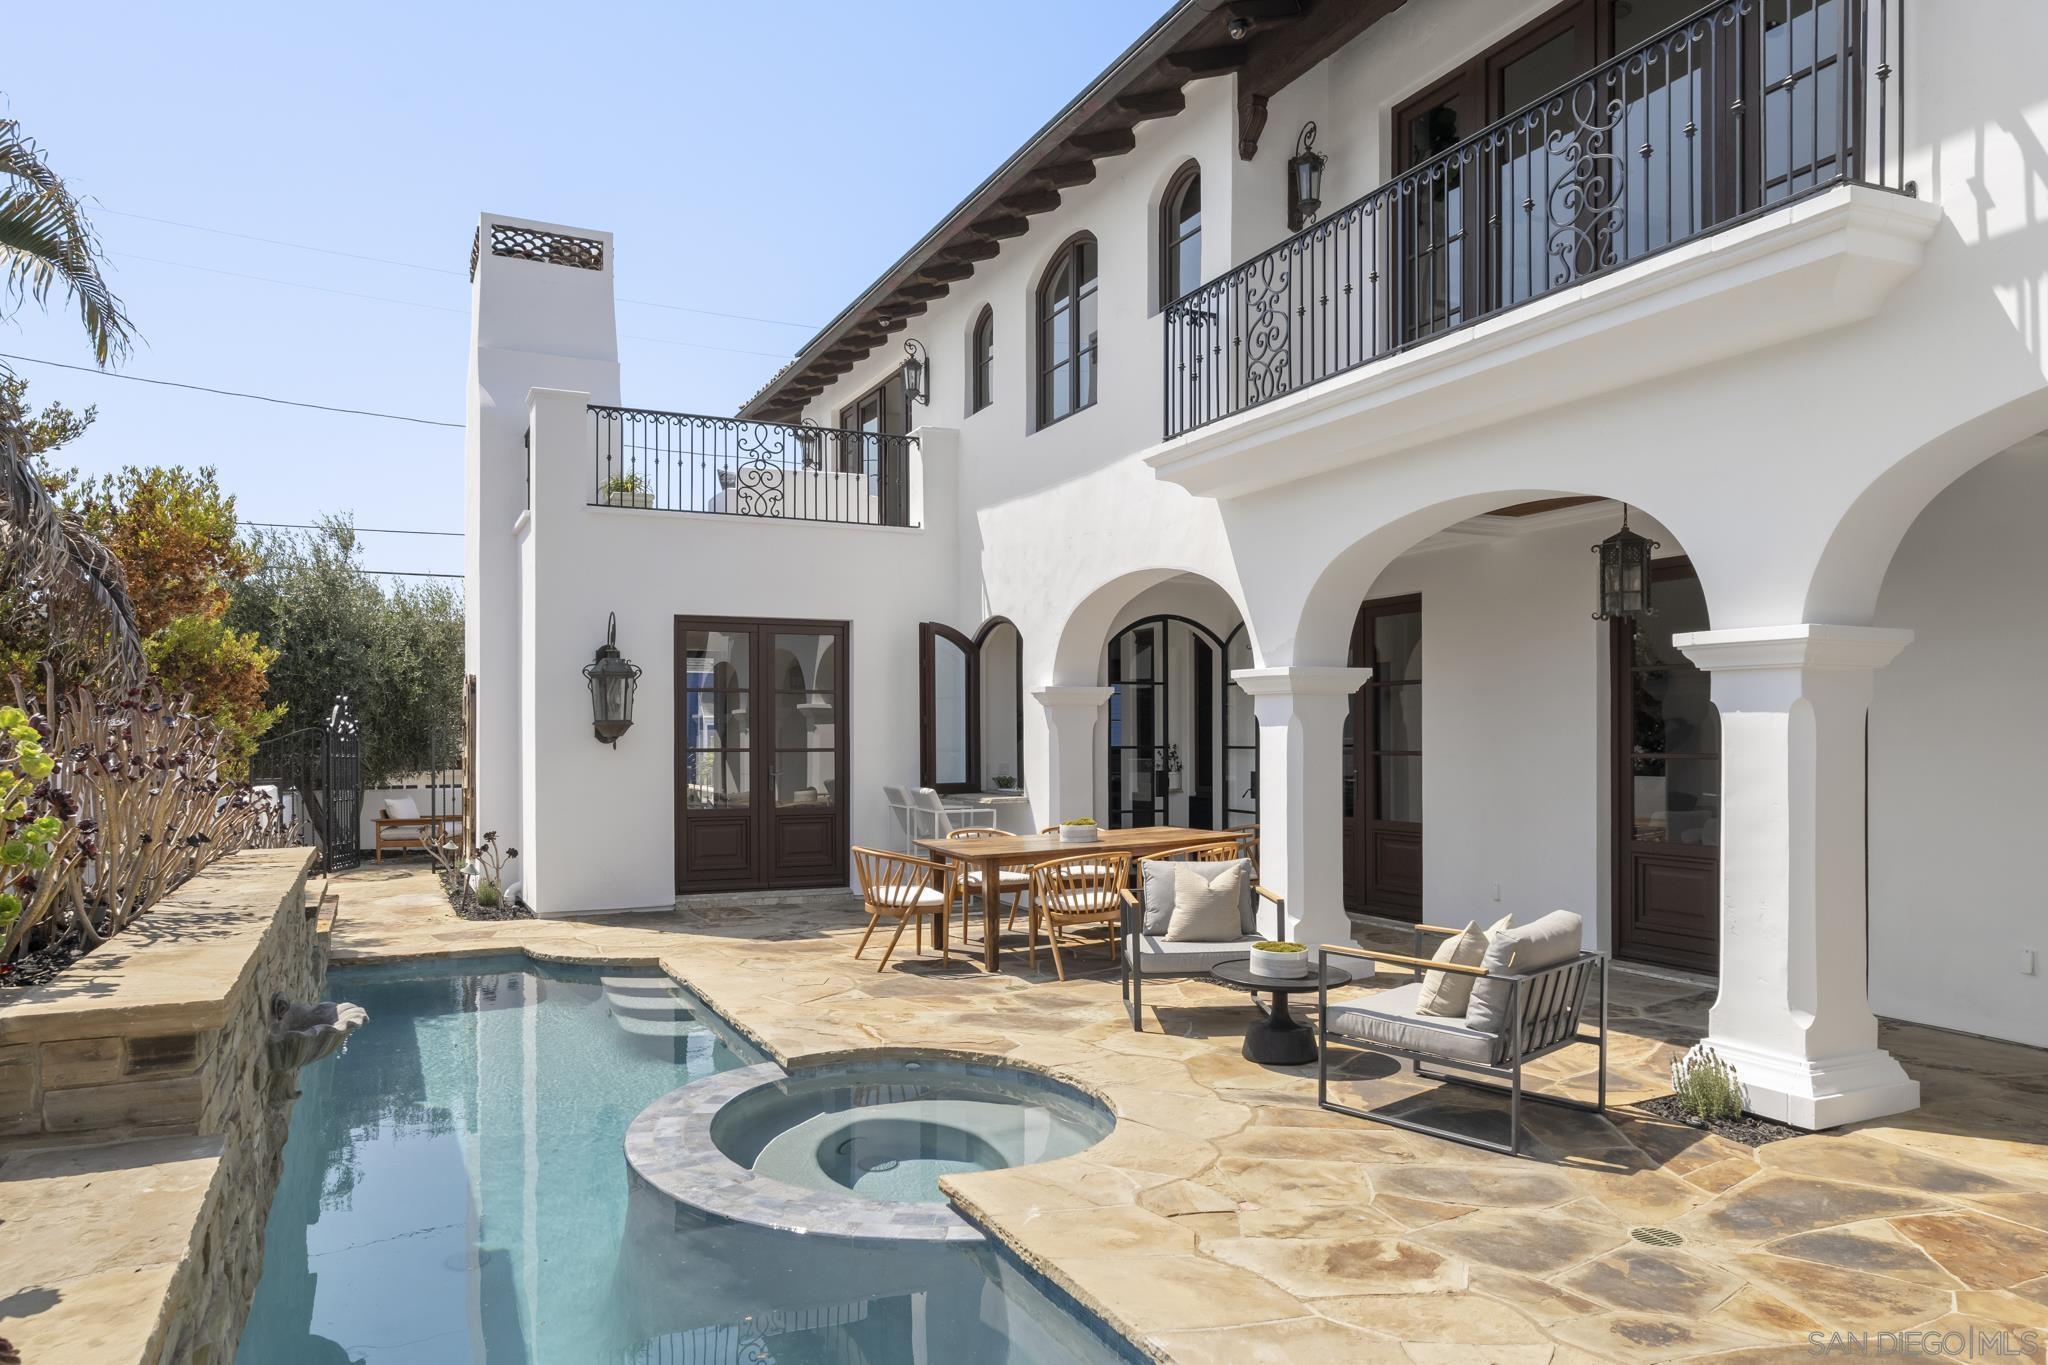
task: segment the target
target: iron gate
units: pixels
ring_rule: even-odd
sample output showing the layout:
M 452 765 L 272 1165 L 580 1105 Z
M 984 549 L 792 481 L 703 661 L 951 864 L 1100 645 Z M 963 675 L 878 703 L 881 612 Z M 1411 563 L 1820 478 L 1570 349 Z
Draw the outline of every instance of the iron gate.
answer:
M 357 866 L 361 860 L 359 818 L 362 797 L 360 731 L 348 696 L 337 696 L 325 724 L 298 729 L 261 741 L 252 760 L 250 782 L 276 788 L 289 841 L 321 849 L 320 870 L 331 873 Z

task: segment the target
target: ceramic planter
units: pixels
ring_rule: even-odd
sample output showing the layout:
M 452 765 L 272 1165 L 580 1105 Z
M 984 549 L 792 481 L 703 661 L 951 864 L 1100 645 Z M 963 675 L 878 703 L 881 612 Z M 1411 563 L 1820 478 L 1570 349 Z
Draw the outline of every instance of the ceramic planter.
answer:
M 1099 839 L 1099 827 L 1092 825 L 1061 825 L 1060 830 L 1060 838 L 1063 842 L 1080 843 L 1093 843 Z
M 1306 950 L 1290 952 L 1269 950 L 1254 945 L 1249 951 L 1250 969 L 1254 974 L 1277 977 L 1299 978 L 1308 974 L 1310 954 Z

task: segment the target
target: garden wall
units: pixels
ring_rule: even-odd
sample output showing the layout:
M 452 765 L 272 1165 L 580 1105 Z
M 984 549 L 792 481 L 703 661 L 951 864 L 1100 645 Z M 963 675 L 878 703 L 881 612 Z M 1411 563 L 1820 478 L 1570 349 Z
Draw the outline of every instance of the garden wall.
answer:
M 223 858 L 51 983 L 16 993 L 0 1005 L 0 1203 L 10 1166 L 27 1163 L 29 1151 L 192 1135 L 219 1137 L 219 1161 L 167 1291 L 124 1306 L 148 1331 L 143 1352 L 106 1355 L 143 1361 L 230 1360 L 260 1270 L 262 1232 L 281 1165 L 291 1105 L 271 1103 L 266 1043 L 272 995 L 307 1003 L 321 996 L 325 968 L 305 890 L 313 849 L 245 850 Z M 65 1359 L 62 1323 L 31 1318 L 3 1324 L 18 1346 L 36 1359 Z M 101 1342 L 109 1324 L 103 1316 L 87 1326 Z M 126 1232 L 160 1238 L 166 1229 L 135 1227 Z

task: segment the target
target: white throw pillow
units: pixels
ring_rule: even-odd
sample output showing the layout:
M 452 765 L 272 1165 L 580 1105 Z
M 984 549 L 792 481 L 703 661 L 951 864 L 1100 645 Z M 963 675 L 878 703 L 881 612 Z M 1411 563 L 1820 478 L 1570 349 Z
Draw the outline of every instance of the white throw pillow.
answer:
M 1174 903 L 1165 938 L 1175 942 L 1228 942 L 1241 937 L 1241 908 L 1248 868 L 1239 863 L 1229 863 L 1211 878 L 1200 864 L 1179 864 L 1174 869 Z
M 408 797 L 385 798 L 382 804 L 386 818 L 398 820 L 412 820 L 420 818 L 420 813 L 415 800 Z
M 1423 984 L 1415 1009 L 1416 1014 L 1444 1017 L 1462 1017 L 1467 1011 L 1475 978 L 1462 973 L 1432 970 L 1424 973 Z M 1472 920 L 1459 934 L 1445 938 L 1432 957 L 1433 961 L 1477 967 L 1486 952 L 1488 940 Z

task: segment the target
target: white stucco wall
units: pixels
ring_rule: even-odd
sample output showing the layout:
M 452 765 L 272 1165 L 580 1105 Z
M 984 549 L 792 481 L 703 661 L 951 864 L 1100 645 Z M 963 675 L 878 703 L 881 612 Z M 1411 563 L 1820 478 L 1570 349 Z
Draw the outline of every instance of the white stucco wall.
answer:
M 2048 725 L 2043 716 L 2043 680 L 2048 677 L 2048 545 L 2039 532 L 2040 511 L 2048 505 L 2048 443 L 2035 442 L 1981 465 L 1941 494 L 1912 525 L 1887 575 L 1879 602 L 1879 624 L 1911 624 L 1915 642 L 1879 674 L 1870 715 L 1870 963 L 1873 1007 L 1881 1014 L 2048 1047 L 2048 901 L 2038 853 L 2048 816 Z M 2031 975 L 2024 972 L 2023 952 L 2035 953 Z
M 813 401 L 806 416 L 825 425 L 901 363 L 901 337 L 917 337 L 932 356 L 924 529 L 904 532 L 586 508 L 580 440 L 526 532 L 527 594 L 520 598 L 511 526 L 525 487 L 514 457 L 531 385 L 616 395 L 616 370 L 586 272 L 487 258 L 481 278 L 472 418 L 472 631 L 525 618 L 519 641 L 472 641 L 486 750 L 526 793 L 526 845 L 566 839 L 571 855 L 528 890 L 551 913 L 665 903 L 673 888 L 673 669 L 668 624 L 679 611 L 851 621 L 854 842 L 895 843 L 877 787 L 916 780 L 916 623 L 931 618 L 969 632 L 993 614 L 1017 623 L 1025 693 L 1098 684 L 1104 641 L 1157 583 L 1187 573 L 1209 580 L 1220 635 L 1243 612 L 1261 666 L 1337 666 L 1359 600 L 1413 590 L 1425 596 L 1425 896 L 1433 920 L 1573 907 L 1606 935 L 1605 634 L 1587 618 L 1592 532 L 1576 526 L 1410 554 L 1436 531 L 1504 504 L 1566 493 L 1627 499 L 1698 566 L 1716 629 L 1881 622 L 1921 633 L 1877 688 L 1871 821 L 1922 819 L 1892 780 L 1902 768 L 1940 775 L 1922 789 L 1984 791 L 1921 822 L 1936 855 L 1904 868 L 1898 841 L 1872 840 L 1873 987 L 1882 1010 L 1917 1017 L 2039 1039 L 2039 981 L 2015 970 L 2033 905 L 2012 860 L 1977 857 L 1989 828 L 2023 851 L 2033 823 L 2011 737 L 1971 731 L 1927 754 L 1918 689 L 1992 686 L 2011 706 L 1958 703 L 1972 718 L 2017 713 L 2039 662 L 2002 622 L 2029 619 L 2011 587 L 2041 577 L 2022 535 L 1956 539 L 1940 490 L 2006 515 L 2025 498 L 1968 492 L 1971 466 L 2048 425 L 2048 250 L 2044 250 L 2048 87 L 2032 55 L 2048 44 L 2048 10 L 2015 0 L 1911 11 L 1917 17 L 1901 79 L 1913 105 L 1906 169 L 1942 216 L 1924 250 L 1908 251 L 1858 219 L 1833 241 L 1800 244 L 1826 286 L 1857 283 L 1824 252 L 1869 248 L 1896 270 L 1870 314 L 1788 341 L 1765 305 L 1714 311 L 1715 284 L 1683 284 L 1713 355 L 1648 381 L 1504 418 L 1563 370 L 1594 374 L 1637 358 L 1654 280 L 1608 333 L 1561 327 L 1522 342 L 1523 367 L 1425 413 L 1404 449 L 1346 459 L 1282 486 L 1217 500 L 1161 480 L 1141 456 L 1160 441 L 1162 401 L 1155 234 L 1159 196 L 1189 158 L 1204 174 L 1203 275 L 1212 277 L 1284 236 L 1282 170 L 1302 120 L 1318 120 L 1332 205 L 1385 180 L 1392 107 L 1545 7 L 1474 0 L 1407 4 L 1274 99 L 1258 159 L 1238 160 L 1231 76 L 1193 82 L 1184 114 L 1139 125 L 1136 152 L 1113 159 Z M 1078 231 L 1093 233 L 1100 253 L 1098 405 L 1040 431 L 1033 422 L 1033 306 L 1046 263 Z M 636 729 L 615 753 L 590 741 L 580 676 L 608 609 L 619 611 L 622 647 L 645 668 Z M 1022 759 L 1033 824 L 1103 806 L 1104 772 L 1053 775 L 1045 708 L 1026 699 Z M 1958 867 L 1975 879 L 1952 980 L 1930 969 L 1929 931 L 1900 921 Z M 994 404 L 965 412 L 967 337 L 984 304 L 997 327 Z M 1244 444 L 1246 462 L 1283 457 L 1317 439 L 1310 414 Z M 536 271 L 566 276 L 576 325 L 557 329 L 557 304 L 524 290 Z M 1981 622 L 1962 609 L 1974 574 L 2007 588 Z M 532 719 L 524 749 L 505 721 L 506 688 Z M 1997 989 L 1983 1002 L 1958 983 L 1987 963 Z M 1935 661 L 1995 659 L 1997 682 Z M 486 756 L 479 770 L 486 823 L 499 792 Z M 491 321 L 500 296 L 526 312 L 518 329 Z M 517 698 L 520 650 L 536 695 Z

